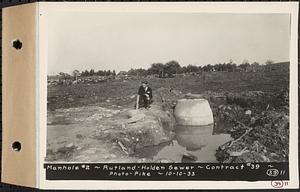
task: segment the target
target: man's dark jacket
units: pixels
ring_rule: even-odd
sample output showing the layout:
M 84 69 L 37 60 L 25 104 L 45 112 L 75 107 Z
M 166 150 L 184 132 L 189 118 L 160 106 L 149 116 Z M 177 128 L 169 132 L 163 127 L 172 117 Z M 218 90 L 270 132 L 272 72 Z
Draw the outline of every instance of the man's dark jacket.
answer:
M 138 92 L 139 95 L 141 96 L 145 96 L 145 94 L 148 94 L 150 98 L 151 101 L 152 98 L 152 89 L 149 87 L 148 86 L 146 92 L 145 90 L 142 85 L 141 87 L 140 85 Z

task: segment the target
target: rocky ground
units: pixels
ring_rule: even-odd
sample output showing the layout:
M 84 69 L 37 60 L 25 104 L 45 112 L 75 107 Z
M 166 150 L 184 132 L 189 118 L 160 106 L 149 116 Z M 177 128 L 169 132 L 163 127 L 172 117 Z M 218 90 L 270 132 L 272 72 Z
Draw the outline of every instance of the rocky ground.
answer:
M 109 108 L 104 106 L 114 101 L 109 101 L 96 105 L 63 109 L 58 109 L 48 112 L 48 131 L 47 161 L 94 162 L 135 162 L 148 161 L 147 159 L 134 157 L 135 150 L 149 146 L 155 146 L 172 140 L 174 136 L 173 132 L 175 121 L 172 112 L 173 102 L 172 98 L 177 98 L 181 96 L 175 91 L 170 92 L 168 89 L 159 89 L 154 99 L 154 103 L 150 109 L 141 109 L 137 110 L 132 107 L 130 108 L 111 104 Z M 129 96 L 127 99 L 134 105 L 135 98 Z
M 227 143 L 220 147 L 216 154 L 217 157 L 220 162 L 281 162 L 288 161 L 289 153 L 289 121 L 288 98 L 288 92 L 283 90 L 281 92 L 275 93 L 253 92 L 244 92 L 237 95 L 228 95 L 226 104 L 222 105 L 219 105 L 215 112 L 215 116 L 221 119 L 226 119 L 226 121 L 232 124 L 232 127 L 228 127 L 227 130 L 235 140 Z
M 216 153 L 217 160 L 220 162 L 268 162 L 273 161 L 277 162 L 288 161 L 289 122 L 288 107 L 287 109 L 288 99 L 287 91 L 276 94 L 269 94 L 262 92 L 245 92 L 238 94 L 223 94 L 211 92 L 206 92 L 202 94 L 183 94 L 179 91 L 162 88 L 156 91 L 156 95 L 154 103 L 149 110 L 144 109 L 136 110 L 133 107 L 129 108 L 121 106 L 113 105 L 109 108 L 105 107 L 110 101 L 97 105 L 64 109 L 59 109 L 48 112 L 48 140 L 47 161 L 54 161 L 87 162 L 151 162 L 151 160 L 135 156 L 136 151 L 146 147 L 161 145 L 159 144 L 170 142 L 174 136 L 174 126 L 175 122 L 172 112 L 178 98 L 205 98 L 209 100 L 214 114 L 215 122 L 215 129 L 222 129 L 222 132 L 230 134 L 233 140 L 219 147 Z M 135 98 L 128 96 L 128 99 L 133 105 Z M 221 123 L 221 127 L 216 125 Z
M 47 161 L 90 162 L 152 162 L 148 159 L 135 156 L 136 152 L 145 147 L 163 145 L 171 141 L 175 135 L 173 131 L 175 122 L 172 112 L 178 98 L 204 98 L 208 100 L 213 110 L 215 124 L 213 131 L 231 134 L 232 140 L 220 146 L 216 152 L 216 157 L 219 162 L 265 162 L 272 161 L 277 162 L 288 161 L 289 147 L 289 105 L 288 74 L 277 73 L 271 74 L 242 74 L 236 80 L 236 74 L 223 74 L 219 76 L 206 77 L 206 82 L 201 78 L 196 77 L 177 79 L 156 79 L 150 80 L 154 93 L 154 102 L 151 109 L 135 110 L 134 105 L 136 100 L 135 96 L 139 81 L 129 82 L 113 82 L 86 86 L 78 85 L 51 87 L 48 92 Z M 167 158 L 161 162 L 168 162 Z

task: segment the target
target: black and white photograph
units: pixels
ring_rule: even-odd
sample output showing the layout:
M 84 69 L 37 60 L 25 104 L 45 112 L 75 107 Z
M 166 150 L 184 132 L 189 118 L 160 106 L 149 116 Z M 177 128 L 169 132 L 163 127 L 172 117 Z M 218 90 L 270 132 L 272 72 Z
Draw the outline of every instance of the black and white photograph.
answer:
M 236 163 L 259 162 L 289 162 L 290 115 L 289 113 L 290 77 L 290 15 L 279 13 L 213 13 L 171 12 L 70 12 L 55 12 L 48 20 L 47 108 L 47 141 L 45 162 L 128 163 Z

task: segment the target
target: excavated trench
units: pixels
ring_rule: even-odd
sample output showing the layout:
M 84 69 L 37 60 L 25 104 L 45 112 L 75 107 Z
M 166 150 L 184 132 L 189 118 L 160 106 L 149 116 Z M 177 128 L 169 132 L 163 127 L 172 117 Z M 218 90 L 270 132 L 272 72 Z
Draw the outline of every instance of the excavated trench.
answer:
M 217 133 L 213 133 L 214 125 L 202 126 L 187 126 L 175 125 L 175 135 L 173 139 L 169 142 L 163 143 L 156 146 L 150 146 L 139 149 L 135 155 L 140 158 L 147 158 L 151 159 L 155 162 L 214 162 L 218 162 L 215 156 L 216 151 L 218 148 L 220 146 L 231 140 L 230 134 Z
M 63 108 L 48 111 L 47 120 L 47 161 L 72 162 L 103 162 L 107 163 L 164 162 L 247 162 L 255 161 L 260 162 L 272 161 L 277 162 L 288 161 L 289 148 L 289 126 L 288 93 L 282 92 L 277 94 L 257 91 L 236 93 L 225 93 L 205 92 L 201 95 L 193 94 L 184 94 L 176 90 L 164 88 L 155 89 L 152 108 L 148 110 L 144 109 L 134 110 L 133 106 L 136 99 L 129 95 L 125 105 L 120 106 L 114 101 L 89 105 L 83 107 Z M 187 99 L 204 98 L 209 101 L 214 115 L 214 123 L 206 126 L 196 126 L 180 125 L 175 121 L 173 108 L 179 99 Z
M 46 161 L 91 162 L 192 162 L 217 162 L 215 155 L 217 148 L 231 139 L 229 134 L 224 134 L 222 126 L 222 122 L 212 123 L 208 125 L 181 125 L 176 121 L 174 113 L 174 107 L 179 99 L 186 98 L 189 102 L 194 98 L 188 98 L 184 95 L 175 91 L 171 91 L 167 89 L 161 89 L 156 92 L 155 100 L 150 110 L 142 109 L 137 110 L 128 108 L 109 109 L 98 105 L 64 109 L 48 112 L 47 155 Z
M 218 123 L 213 123 L 213 116 L 207 100 L 191 99 L 178 100 L 173 114 L 174 118 L 174 129 L 175 134 L 172 140 L 157 145 L 144 147 L 138 150 L 133 155 L 139 158 L 145 158 L 155 162 L 177 162 L 175 163 L 184 162 L 218 162 L 215 155 L 218 147 L 233 139 L 228 134 L 222 133 L 222 122 L 218 121 Z M 179 118 L 178 115 L 183 115 L 183 118 Z

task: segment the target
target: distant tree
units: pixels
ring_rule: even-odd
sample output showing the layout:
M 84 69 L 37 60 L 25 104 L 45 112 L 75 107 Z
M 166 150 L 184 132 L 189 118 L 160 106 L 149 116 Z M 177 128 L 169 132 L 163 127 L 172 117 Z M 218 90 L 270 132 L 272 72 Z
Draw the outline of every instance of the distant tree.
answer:
M 265 70 L 268 71 L 272 71 L 272 66 L 274 63 L 274 61 L 272 60 L 267 60 L 265 63 Z
M 187 66 L 183 66 L 183 68 L 182 66 L 180 72 L 183 73 L 188 73 L 188 71 Z
M 199 71 L 199 68 L 197 66 L 193 65 L 188 65 L 186 68 L 187 72 L 191 73 L 195 73 Z
M 127 72 L 128 75 L 133 76 L 137 76 L 138 75 L 137 70 L 136 70 L 132 68 Z
M 131 75 L 127 73 L 130 71 L 130 70 L 128 72 L 124 71 L 120 71 L 117 75 L 122 76 L 124 76 Z M 135 69 L 131 69 L 133 71 Z
M 136 69 L 137 75 L 137 77 L 143 77 L 147 76 L 148 73 L 146 69 L 140 68 L 138 69 Z
M 94 69 L 91 69 L 89 73 L 90 77 L 91 76 L 95 75 L 95 73 Z
M 164 77 L 164 73 L 165 67 L 162 63 L 155 63 L 151 64 L 151 66 L 148 70 L 148 74 L 158 74 L 160 78 L 161 77 Z
M 239 67 L 244 71 L 246 71 L 250 66 L 250 64 L 248 63 L 244 64 L 240 64 Z
M 61 72 L 59 74 L 59 79 L 61 80 L 65 80 L 70 78 L 72 76 L 67 73 Z
M 59 75 L 59 77 L 65 77 L 65 73 L 63 72 L 61 72 L 57 75 Z
M 243 70 L 241 71 L 247 71 L 250 67 L 250 65 L 248 61 L 249 60 L 245 60 L 242 62 L 243 63 L 238 66 Z
M 103 76 L 105 75 L 104 72 L 105 71 L 99 70 L 96 72 L 95 73 L 96 75 Z
M 224 64 L 218 63 L 220 64 L 216 64 L 212 67 L 217 71 L 225 71 L 226 67 L 226 64 Z
M 209 71 L 213 71 L 214 67 L 210 64 L 209 64 L 207 65 L 206 65 L 202 67 L 203 71 L 208 72 Z
M 237 65 L 235 63 L 231 62 L 230 62 L 226 64 L 225 67 L 225 71 L 230 72 L 236 71 L 237 67 Z
M 127 73 L 128 75 L 133 76 L 140 77 L 144 77 L 148 75 L 148 70 L 142 68 L 136 69 L 131 68 Z
M 72 73 L 73 77 L 74 76 L 77 82 L 78 77 L 80 74 L 81 73 L 77 70 L 74 70 Z
M 260 66 L 258 62 L 253 62 L 251 65 L 251 70 L 254 72 L 258 71 L 260 67 Z
M 201 72 L 202 70 L 202 66 L 198 66 L 198 72 Z
M 267 65 L 275 64 L 274 63 L 274 61 L 272 60 L 268 60 L 264 63 Z
M 63 77 L 67 77 L 70 76 L 68 73 L 61 72 L 60 71 L 59 76 Z
M 106 75 L 109 76 L 113 75 L 111 74 L 113 73 L 109 70 L 108 70 Z
M 112 72 L 113 77 L 114 76 L 116 76 L 116 71 L 114 69 Z
M 86 70 L 82 72 L 81 75 L 84 76 L 89 76 L 89 72 L 90 71 Z
M 250 64 L 248 60 L 246 59 L 244 59 L 242 63 L 243 64 Z
M 174 61 L 170 61 L 165 64 L 164 67 L 165 74 L 168 74 L 168 76 L 173 76 L 173 75 L 178 73 L 179 71 L 180 73 L 180 69 L 181 67 L 178 62 L 173 60 Z

